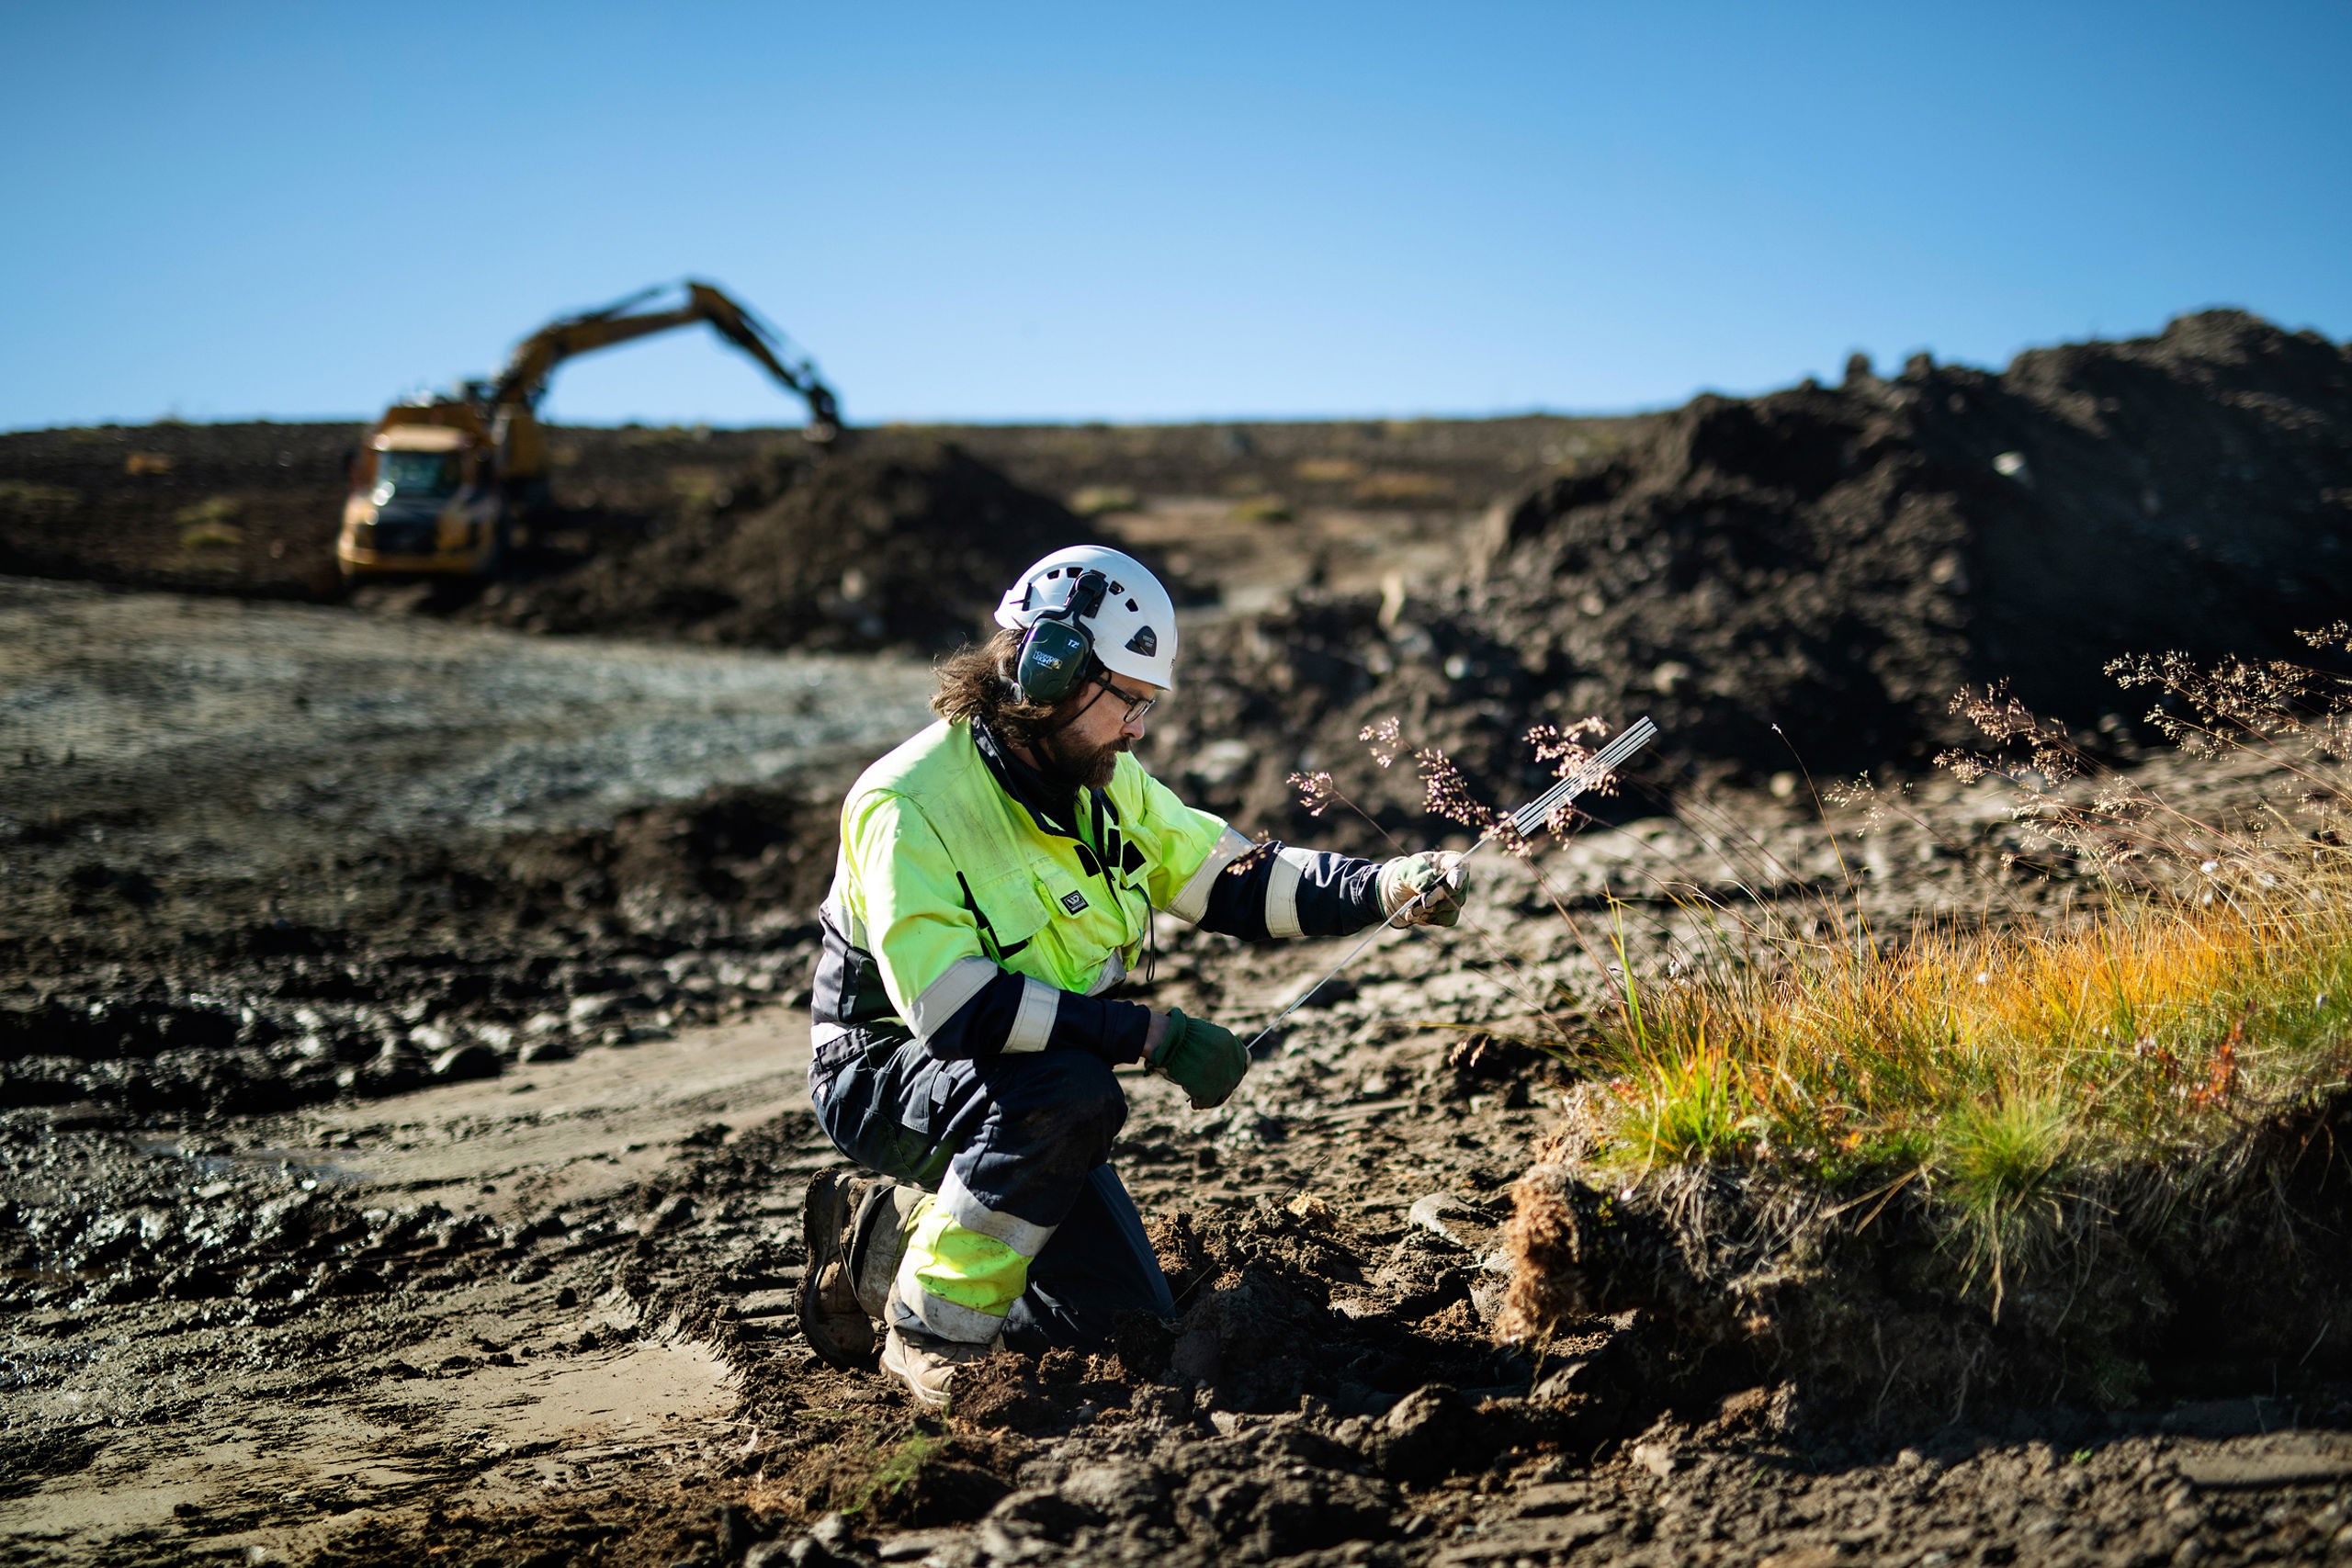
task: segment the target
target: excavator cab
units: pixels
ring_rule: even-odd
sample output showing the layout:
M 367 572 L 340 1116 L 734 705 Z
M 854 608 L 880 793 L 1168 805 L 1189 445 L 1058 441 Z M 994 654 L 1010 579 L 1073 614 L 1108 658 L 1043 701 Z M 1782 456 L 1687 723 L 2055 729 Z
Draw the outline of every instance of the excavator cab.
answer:
M 405 504 L 426 502 L 436 504 L 454 494 L 461 483 L 462 465 L 454 453 L 386 449 L 376 458 L 377 479 L 368 498 L 380 511 L 398 501 Z

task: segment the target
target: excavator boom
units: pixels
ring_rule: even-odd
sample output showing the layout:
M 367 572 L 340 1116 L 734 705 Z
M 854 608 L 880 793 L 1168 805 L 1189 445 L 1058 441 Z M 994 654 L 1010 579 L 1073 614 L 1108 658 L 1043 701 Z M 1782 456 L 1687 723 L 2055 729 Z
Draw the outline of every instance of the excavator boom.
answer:
M 840 430 L 838 402 L 808 359 L 787 364 L 776 352 L 786 346 L 783 336 L 714 286 L 690 278 L 683 284 L 687 299 L 673 309 L 633 314 L 626 313 L 662 290 L 657 286 L 600 309 L 557 320 L 518 344 L 489 396 L 493 411 L 518 406 L 536 410 L 555 367 L 572 356 L 702 321 L 762 365 L 779 383 L 803 399 L 809 409 L 812 438 L 826 440 Z

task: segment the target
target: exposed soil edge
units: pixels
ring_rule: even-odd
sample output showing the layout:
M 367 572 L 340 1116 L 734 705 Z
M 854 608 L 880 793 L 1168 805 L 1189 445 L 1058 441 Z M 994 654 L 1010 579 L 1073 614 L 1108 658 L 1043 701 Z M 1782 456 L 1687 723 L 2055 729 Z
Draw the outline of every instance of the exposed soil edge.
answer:
M 2352 1092 L 2339 1087 L 2309 1107 L 2250 1127 L 2209 1160 L 2218 1176 L 2193 1197 L 2165 1196 L 2144 1168 L 2018 1205 L 2035 1232 L 1996 1272 L 1951 1201 L 1902 1173 L 1838 1190 L 1733 1165 L 1677 1168 L 1630 1179 L 1574 1160 L 1536 1164 L 1519 1179 L 1504 1239 L 1512 1276 L 1500 1328 L 1511 1337 L 1543 1342 L 1588 1319 L 1641 1310 L 1666 1318 L 1704 1361 L 1732 1359 L 1757 1379 L 1791 1381 L 1815 1414 L 1866 1420 L 1970 1417 L 1990 1405 L 2077 1404 L 2122 1414 L 2161 1400 L 2278 1393 L 2352 1372 L 2352 1346 L 2330 1327 L 2352 1320 L 2352 1163 L 2341 1147 L 2352 1126 Z

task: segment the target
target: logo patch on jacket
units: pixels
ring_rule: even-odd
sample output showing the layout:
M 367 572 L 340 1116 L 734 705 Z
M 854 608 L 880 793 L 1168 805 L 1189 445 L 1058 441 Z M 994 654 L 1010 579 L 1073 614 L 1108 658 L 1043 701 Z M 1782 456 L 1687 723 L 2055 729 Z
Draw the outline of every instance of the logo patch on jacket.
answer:
M 1089 908 L 1088 901 L 1082 892 L 1074 890 L 1061 897 L 1060 903 L 1068 913 L 1075 915 Z

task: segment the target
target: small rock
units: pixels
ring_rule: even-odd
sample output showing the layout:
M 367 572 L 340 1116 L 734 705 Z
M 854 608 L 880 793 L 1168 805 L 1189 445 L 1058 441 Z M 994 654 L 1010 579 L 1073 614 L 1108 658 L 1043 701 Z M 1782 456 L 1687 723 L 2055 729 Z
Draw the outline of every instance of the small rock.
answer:
M 1657 1478 L 1662 1480 L 1671 1477 L 1679 1468 L 1679 1461 L 1670 1451 L 1661 1445 L 1654 1443 L 1636 1443 L 1630 1451 L 1630 1456 L 1635 1463 Z
M 574 1055 L 568 1043 L 560 1038 L 539 1038 L 526 1043 L 518 1053 L 517 1060 L 525 1064 L 567 1060 Z
M 502 1072 L 503 1064 L 497 1053 L 486 1044 L 475 1043 L 452 1047 L 443 1051 L 432 1063 L 431 1076 L 437 1080 L 450 1081 L 497 1077 Z
M 754 1542 L 754 1533 L 750 1518 L 741 1507 L 732 1505 L 719 1506 L 716 1516 L 715 1542 L 720 1557 L 730 1561 L 746 1553 Z
M 667 1197 L 645 1218 L 640 1226 L 641 1234 L 650 1235 L 679 1227 L 691 1222 L 698 1212 L 691 1196 L 681 1193 Z
M 1589 1362 L 1574 1361 L 1548 1375 L 1532 1390 L 1530 1397 L 1536 1402 L 1557 1403 L 1576 1394 L 1589 1393 L 1594 1381 L 1589 1372 Z
M 1366 1452 L 1385 1477 L 1415 1483 L 1433 1481 L 1483 1462 L 1477 1416 L 1466 1399 L 1448 1384 L 1429 1384 L 1406 1396 L 1382 1418 L 1367 1441 Z
M 1482 1244 L 1490 1240 L 1494 1227 L 1470 1205 L 1449 1192 L 1431 1193 L 1413 1201 L 1408 1211 L 1408 1222 L 1448 1243 L 1467 1251 L 1481 1252 L 1487 1249 Z
M 1059 1486 L 1059 1495 L 1069 1502 L 1106 1518 L 1136 1518 L 1164 1510 L 1170 1491 L 1166 1475 L 1154 1466 L 1141 1463 L 1091 1463 L 1076 1466 Z

